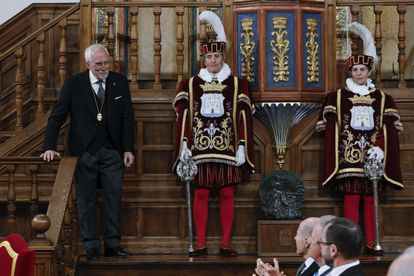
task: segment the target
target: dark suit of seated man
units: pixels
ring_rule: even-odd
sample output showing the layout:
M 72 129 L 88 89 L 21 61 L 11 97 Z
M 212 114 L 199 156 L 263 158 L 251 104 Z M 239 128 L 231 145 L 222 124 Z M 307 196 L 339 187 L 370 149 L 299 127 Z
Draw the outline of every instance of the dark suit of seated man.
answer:
M 57 141 L 60 128 L 70 114 L 69 149 L 70 154 L 78 157 L 76 172 L 76 186 L 79 222 L 87 258 L 92 260 L 98 258 L 99 246 L 99 240 L 97 236 L 96 215 L 96 191 L 99 183 L 103 188 L 104 214 L 105 228 L 104 232 L 105 256 L 119 256 L 124 257 L 128 255 L 122 248 L 120 244 L 120 232 L 119 221 L 121 202 L 122 181 L 124 166 L 129 167 L 134 163 L 134 116 L 127 78 L 120 74 L 109 71 L 109 55 L 107 49 L 101 45 L 95 44 L 88 47 L 85 51 L 85 59 L 89 70 L 68 78 L 64 84 L 58 100 L 53 109 L 46 129 L 43 158 L 47 162 L 60 155 L 57 151 Z

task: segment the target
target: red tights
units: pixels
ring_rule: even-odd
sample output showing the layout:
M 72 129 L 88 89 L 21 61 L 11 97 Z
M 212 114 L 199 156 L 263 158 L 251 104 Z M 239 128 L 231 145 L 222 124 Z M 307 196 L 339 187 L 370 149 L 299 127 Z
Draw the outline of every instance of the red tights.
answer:
M 223 245 L 230 244 L 230 236 L 232 228 L 234 217 L 234 186 L 227 186 L 219 189 L 220 203 L 220 218 L 222 230 L 222 239 L 221 244 Z M 206 244 L 206 228 L 208 217 L 208 201 L 210 193 L 210 190 L 205 188 L 200 188 L 195 190 L 194 199 L 193 213 L 197 235 L 197 241 L 200 246 Z
M 365 227 L 366 243 L 369 244 L 375 241 L 375 216 L 374 203 L 374 199 L 373 195 L 348 194 L 344 194 L 344 213 L 345 217 L 350 219 L 354 221 L 355 223 L 359 224 L 359 206 L 361 195 L 364 202 L 364 219 Z

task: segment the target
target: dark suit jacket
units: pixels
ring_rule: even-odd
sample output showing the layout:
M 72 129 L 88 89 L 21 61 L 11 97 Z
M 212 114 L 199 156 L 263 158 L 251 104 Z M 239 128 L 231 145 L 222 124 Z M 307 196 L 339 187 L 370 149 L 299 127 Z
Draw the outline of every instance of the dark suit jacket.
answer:
M 301 276 L 313 276 L 315 272 L 317 272 L 319 268 L 319 265 L 315 262 L 313 262 L 310 266 L 310 267 L 305 270 L 302 274 L 299 275 Z
M 346 270 L 342 273 L 339 275 L 344 276 L 364 276 L 364 274 L 363 269 L 361 264 L 358 264 L 358 265 L 351 267 Z
M 313 262 L 310 267 L 305 270 L 301 275 L 302 276 L 313 276 L 314 273 L 318 271 L 319 267 L 319 265 L 315 262 Z
M 65 121 L 68 115 L 70 115 L 69 150 L 70 154 L 76 156 L 81 156 L 87 149 L 97 131 L 98 126 L 97 117 L 97 110 L 94 96 L 94 92 L 89 79 L 89 70 L 85 71 L 66 79 L 58 100 L 49 118 L 45 136 L 44 150 L 56 150 L 57 146 L 57 139 L 60 128 Z M 134 152 L 134 117 L 128 83 L 126 77 L 118 73 L 110 72 L 106 80 L 105 93 L 105 101 L 103 107 L 107 122 L 107 128 L 112 141 L 115 147 L 119 152 Z

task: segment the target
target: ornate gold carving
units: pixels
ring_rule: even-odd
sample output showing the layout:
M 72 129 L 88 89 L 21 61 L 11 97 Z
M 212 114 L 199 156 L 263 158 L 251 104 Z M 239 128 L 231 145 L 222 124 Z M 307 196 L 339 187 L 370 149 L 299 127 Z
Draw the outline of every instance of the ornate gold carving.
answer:
M 231 140 L 232 133 L 232 129 L 231 124 L 232 124 L 231 115 L 229 112 L 226 112 L 227 118 L 220 123 L 220 127 L 217 127 L 217 121 L 207 121 L 208 126 L 205 127 L 204 123 L 201 119 L 197 117 L 198 113 L 197 111 L 194 119 L 195 123 L 193 128 L 194 138 L 194 144 L 191 149 L 197 148 L 196 149 L 201 151 L 209 149 L 214 149 L 220 151 L 224 151 L 229 150 L 234 152 L 234 146 L 230 144 Z
M 271 49 L 275 55 L 273 58 L 273 80 L 276 82 L 282 81 L 286 82 L 289 81 L 289 75 L 290 75 L 288 66 L 289 60 L 288 54 L 290 50 L 288 45 L 290 44 L 289 40 L 284 38 L 288 35 L 286 28 L 287 21 L 287 17 L 283 16 L 276 16 L 272 19 L 274 30 L 271 34 L 276 38 L 270 41 Z
M 224 85 L 220 82 L 218 82 L 212 81 L 211 83 L 207 82 L 203 85 L 204 84 L 200 84 L 200 86 L 204 92 L 213 91 L 218 91 L 222 92 L 227 86 L 228 85 Z
M 367 104 L 372 105 L 372 104 L 375 100 L 375 99 L 370 97 L 369 95 L 365 96 L 354 95 L 353 98 L 348 98 L 354 105 L 357 104 Z
M 255 48 L 255 43 L 250 39 L 254 37 L 254 33 L 252 32 L 253 18 L 244 18 L 241 23 L 242 27 L 242 32 L 240 36 L 244 39 L 244 43 L 240 43 L 240 50 L 242 58 L 241 63 L 241 76 L 245 78 L 250 82 L 254 82 L 254 76 L 255 78 L 254 70 L 255 60 L 253 55 Z
M 319 82 L 319 58 L 318 54 L 319 50 L 319 46 L 317 41 L 318 35 L 317 31 L 318 23 L 317 19 L 311 18 L 306 19 L 307 25 L 307 32 L 306 36 L 309 40 L 306 43 L 306 48 L 308 56 L 307 57 L 307 82 Z

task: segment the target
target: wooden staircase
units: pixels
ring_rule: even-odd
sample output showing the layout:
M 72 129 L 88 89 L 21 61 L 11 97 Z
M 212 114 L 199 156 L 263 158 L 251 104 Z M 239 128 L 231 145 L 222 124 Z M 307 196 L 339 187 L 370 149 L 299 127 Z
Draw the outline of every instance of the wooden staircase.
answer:
M 231 276 L 238 275 L 242 276 L 253 275 L 257 257 L 250 255 L 242 255 L 232 258 L 211 255 L 202 257 L 190 258 L 186 255 L 141 255 L 137 254 L 125 259 L 109 258 L 101 257 L 96 261 L 88 261 L 82 256 L 78 259 L 75 275 L 82 276 L 137 276 L 141 275 L 164 276 L 174 276 L 178 275 L 183 276 L 217 276 L 215 275 Z M 365 256 L 360 259 L 366 276 L 371 276 L 386 275 L 387 270 L 391 262 L 396 257 L 395 253 L 381 257 L 369 257 Z M 280 268 L 287 275 L 295 275 L 298 268 L 303 261 L 302 257 L 278 257 Z M 272 258 L 263 258 L 263 262 L 273 263 Z
M 264 176 L 276 167 L 271 138 L 265 127 L 256 119 L 254 127 L 256 173 L 251 175 L 247 183 L 238 187 L 236 195 L 236 215 L 232 241 L 240 254 L 238 258 L 221 258 L 213 249 L 209 257 L 189 259 L 187 255 L 186 206 L 184 189 L 171 171 L 175 126 L 175 114 L 171 107 L 177 83 L 182 79 L 194 74 L 197 69 L 195 35 L 188 30 L 197 25 L 194 14 L 203 9 L 217 10 L 222 14 L 228 39 L 237 45 L 234 35 L 235 19 L 238 13 L 264 13 L 277 7 L 276 2 L 235 0 L 201 2 L 187 1 L 139 1 L 117 2 L 81 0 L 79 4 L 71 5 L 39 4 L 33 5 L 0 28 L 0 180 L 0 236 L 15 231 L 23 234 L 37 252 L 36 275 L 188 275 L 252 275 L 257 253 L 257 221 L 264 218 L 258 196 L 258 188 Z M 65 78 L 84 69 L 83 49 L 102 36 L 111 54 L 111 69 L 122 71 L 127 69 L 135 115 L 136 143 L 136 165 L 125 172 L 122 217 L 123 247 L 135 254 L 127 259 L 102 258 L 92 262 L 85 260 L 76 219 L 76 201 L 73 193 L 68 195 L 67 203 L 52 202 L 59 194 L 58 184 L 64 179 L 72 184 L 73 176 L 64 174 L 73 170 L 73 163 L 59 170 L 59 162 L 45 164 L 38 157 L 42 150 L 43 137 L 49 112 L 55 101 Z M 382 241 L 386 251 L 396 253 L 414 242 L 411 222 L 414 218 L 414 174 L 412 158 L 414 150 L 414 96 L 413 82 L 404 80 L 404 68 L 400 68 L 398 80 L 390 81 L 380 79 L 381 75 L 377 74 L 376 79 L 396 100 L 406 130 L 401 137 L 401 152 L 406 188 L 403 192 L 388 191 L 380 210 Z M 305 184 L 305 201 L 302 207 L 304 217 L 328 214 L 342 215 L 342 198 L 328 194 L 320 188 L 321 163 L 323 138 L 313 133 L 318 114 L 312 113 L 292 130 L 284 167 L 299 175 Z M 326 60 L 326 78 L 330 88 L 335 88 L 344 79 L 336 60 L 336 7 L 349 7 L 353 19 L 357 20 L 362 8 L 375 5 L 375 16 L 375 40 L 381 43 L 381 18 L 382 6 L 395 7 L 398 30 L 398 58 L 404 65 L 406 36 L 404 21 L 414 1 L 404 1 L 403 6 L 399 1 L 365 2 L 360 5 L 353 0 L 341 1 L 325 1 L 326 40 L 324 46 L 329 48 Z M 215 248 L 220 239 L 219 200 L 213 196 L 210 203 L 208 233 L 210 247 Z M 363 257 L 362 261 L 368 275 L 383 275 L 395 255 L 388 254 L 380 258 Z M 37 232 L 31 227 L 32 217 L 50 210 L 58 211 L 53 218 L 53 235 Z M 289 275 L 293 275 L 301 261 L 299 257 L 281 258 L 282 269 Z M 269 96 L 276 92 L 263 86 L 253 92 L 255 101 L 281 99 Z M 299 91 L 277 91 L 285 100 L 298 99 Z M 63 153 L 66 147 L 66 124 L 61 131 L 58 150 Z M 228 63 L 233 68 L 237 68 L 237 56 L 228 55 Z M 102 210 L 102 199 L 98 197 L 99 215 Z M 141 59 L 150 64 L 148 71 L 141 63 Z M 171 56 L 165 57 L 166 51 L 172 51 Z M 258 4 L 263 4 L 264 8 L 259 11 Z M 165 73 L 166 68 L 175 68 Z

